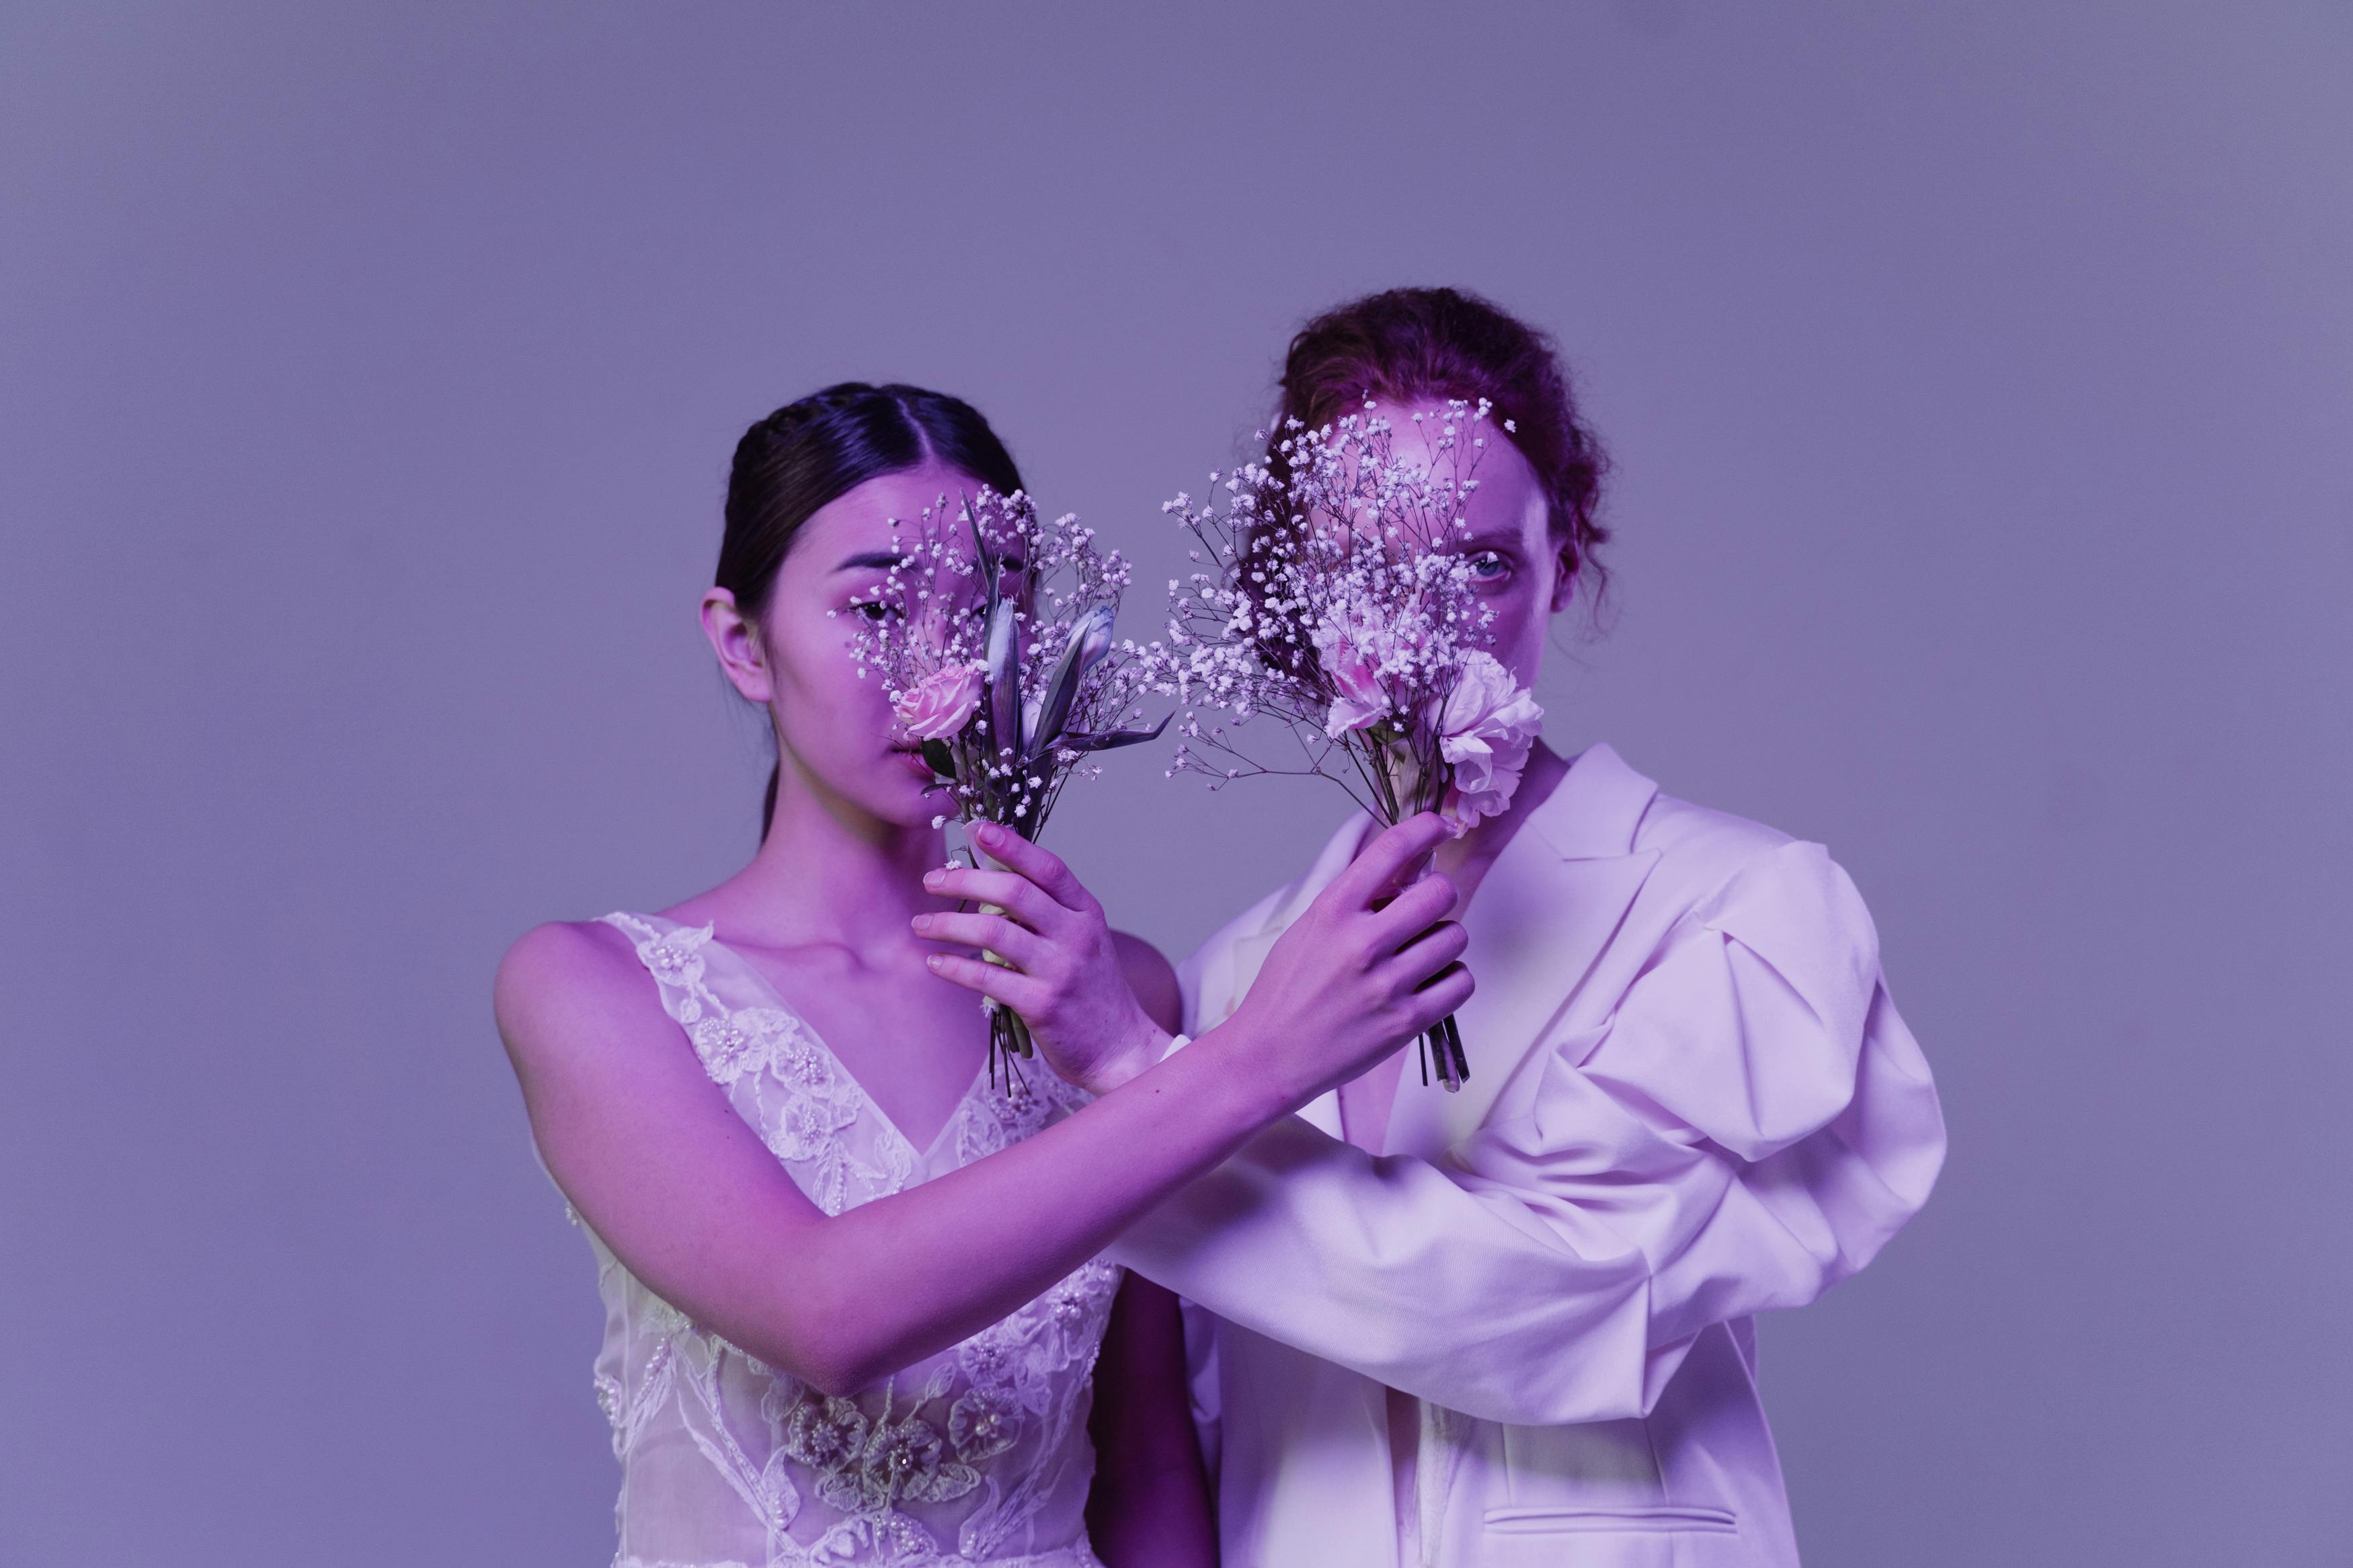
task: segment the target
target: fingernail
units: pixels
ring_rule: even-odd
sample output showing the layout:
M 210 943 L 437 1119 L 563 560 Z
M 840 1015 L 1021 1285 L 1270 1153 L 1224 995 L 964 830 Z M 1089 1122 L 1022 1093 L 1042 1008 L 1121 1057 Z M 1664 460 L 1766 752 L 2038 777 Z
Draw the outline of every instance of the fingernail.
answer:
M 928 914 L 919 914 L 912 919 L 913 929 L 920 932 L 928 932 L 932 924 L 932 916 Z
M 945 872 L 941 869 L 934 869 L 924 874 L 923 880 L 926 889 L 936 889 L 944 881 Z
M 927 967 L 935 971 L 942 967 L 943 960 L 943 955 L 934 953 L 925 955 L 925 963 Z
M 994 823 L 984 823 L 976 826 L 973 835 L 983 843 L 988 845 L 995 845 L 1000 840 L 1003 830 Z

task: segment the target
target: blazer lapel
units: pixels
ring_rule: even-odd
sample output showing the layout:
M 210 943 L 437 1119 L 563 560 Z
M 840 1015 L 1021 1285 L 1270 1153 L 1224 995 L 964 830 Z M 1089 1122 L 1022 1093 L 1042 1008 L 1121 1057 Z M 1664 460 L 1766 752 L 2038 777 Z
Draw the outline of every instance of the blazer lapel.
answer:
M 1472 1076 L 1455 1095 L 1420 1083 L 1410 1064 L 1400 1084 L 1383 1150 L 1433 1160 L 1478 1128 L 1522 1070 L 1542 1070 L 1542 1045 L 1566 1003 L 1611 939 L 1658 857 L 1656 851 L 1631 852 L 1634 832 L 1657 789 L 1654 783 L 1625 764 L 1610 746 L 1596 743 L 1578 756 L 1552 795 L 1525 821 L 1484 878 L 1464 919 L 1470 944 L 1464 958 L 1479 984 L 1457 1019 Z M 1273 943 L 1350 861 L 1376 827 L 1361 812 L 1341 826 L 1307 873 L 1271 900 L 1259 924 L 1229 941 L 1220 984 L 1206 987 L 1198 1031 L 1223 1022 L 1254 982 Z M 1341 1135 L 1336 1096 L 1326 1094 L 1303 1108 L 1301 1116 L 1336 1138 Z
M 1410 1067 L 1402 1081 L 1384 1146 L 1386 1152 L 1434 1160 L 1482 1124 L 1504 1091 L 1524 1070 L 1542 1071 L 1543 1045 L 1556 1019 L 1616 931 L 1658 858 L 1657 851 L 1630 852 L 1634 830 L 1656 787 L 1604 744 L 1581 753 L 1569 773 L 1507 845 L 1480 885 L 1463 919 L 1470 943 L 1465 958 L 1478 988 L 1456 1017 L 1472 1074 L 1458 1094 L 1422 1085 Z

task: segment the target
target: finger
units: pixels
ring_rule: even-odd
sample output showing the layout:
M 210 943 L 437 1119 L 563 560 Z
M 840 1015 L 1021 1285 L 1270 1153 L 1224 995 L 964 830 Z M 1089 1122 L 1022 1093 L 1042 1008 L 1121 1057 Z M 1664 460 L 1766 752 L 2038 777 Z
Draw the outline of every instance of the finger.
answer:
M 996 859 L 1024 876 L 1066 909 L 1081 913 L 1095 912 L 1099 908 L 1090 893 L 1059 857 L 1013 832 L 995 824 L 976 824 L 971 834 L 976 843 Z
M 1476 986 L 1469 971 L 1458 963 L 1440 970 L 1406 1000 L 1405 1006 L 1409 1034 L 1419 1034 L 1452 1014 L 1459 1012 L 1472 995 Z
M 1410 870 L 1451 835 L 1446 823 L 1433 813 L 1420 813 L 1375 837 L 1325 891 L 1341 906 L 1354 910 L 1370 908 L 1376 899 L 1411 882 Z
M 1044 931 L 1059 926 L 1071 912 L 1022 875 L 1009 871 L 985 871 L 949 867 L 925 874 L 925 890 L 944 898 L 972 901 L 1002 909 L 1033 931 Z
M 1434 872 L 1434 851 L 1419 856 L 1408 862 L 1391 880 L 1370 900 L 1370 907 L 1377 911 L 1384 910 L 1407 889 L 1427 880 Z
M 1041 1016 L 1048 998 L 1044 986 L 1018 971 L 951 952 L 927 954 L 926 963 L 931 971 L 952 983 L 994 999 L 1026 1016 Z
M 1384 964 L 1384 973 L 1402 989 L 1409 989 L 1427 983 L 1430 978 L 1461 957 L 1468 946 L 1467 931 L 1459 922 L 1446 921 L 1432 926 Z
M 995 952 L 1026 973 L 1035 973 L 1041 960 L 1054 950 L 1045 939 L 1004 916 L 975 912 L 935 911 L 915 916 L 911 923 L 917 935 L 927 940 L 952 942 Z
M 1442 874 L 1432 873 L 1400 892 L 1373 917 L 1377 938 L 1386 946 L 1401 946 L 1452 913 L 1458 897 L 1455 884 Z

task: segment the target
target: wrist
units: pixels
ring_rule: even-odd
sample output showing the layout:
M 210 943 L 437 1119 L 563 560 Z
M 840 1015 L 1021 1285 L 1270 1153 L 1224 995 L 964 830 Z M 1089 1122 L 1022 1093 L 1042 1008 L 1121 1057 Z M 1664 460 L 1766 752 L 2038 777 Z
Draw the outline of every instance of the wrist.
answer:
M 1190 1041 L 1183 1054 L 1210 1061 L 1219 1079 L 1233 1087 L 1244 1113 L 1261 1124 L 1293 1112 L 1313 1096 L 1291 1082 L 1282 1069 L 1282 1053 L 1270 1048 L 1252 1020 L 1245 1014 L 1236 1016 Z
M 1228 1022 L 1188 1043 L 1099 1103 L 1133 1102 L 1158 1129 L 1156 1148 L 1212 1163 L 1224 1158 L 1253 1134 L 1295 1108 L 1303 1097 L 1290 1096 L 1250 1026 Z
M 1174 1037 L 1139 1012 L 1121 1043 L 1101 1058 L 1082 1087 L 1098 1097 L 1118 1088 L 1157 1065 L 1166 1054 Z

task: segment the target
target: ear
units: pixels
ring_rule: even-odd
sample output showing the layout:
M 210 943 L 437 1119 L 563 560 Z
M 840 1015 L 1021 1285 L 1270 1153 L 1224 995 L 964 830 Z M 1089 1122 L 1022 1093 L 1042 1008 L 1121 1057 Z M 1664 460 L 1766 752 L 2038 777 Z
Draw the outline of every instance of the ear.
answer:
M 1557 546 L 1555 558 L 1556 576 L 1551 595 L 1550 612 L 1556 615 L 1569 606 L 1573 600 L 1577 584 L 1577 562 L 1573 540 L 1564 539 Z
M 774 689 L 758 626 L 739 609 L 732 591 L 715 586 L 705 594 L 701 605 L 702 626 L 724 673 L 740 694 L 749 700 L 765 707 L 773 700 Z

